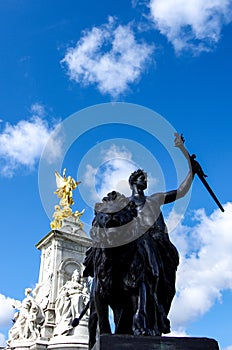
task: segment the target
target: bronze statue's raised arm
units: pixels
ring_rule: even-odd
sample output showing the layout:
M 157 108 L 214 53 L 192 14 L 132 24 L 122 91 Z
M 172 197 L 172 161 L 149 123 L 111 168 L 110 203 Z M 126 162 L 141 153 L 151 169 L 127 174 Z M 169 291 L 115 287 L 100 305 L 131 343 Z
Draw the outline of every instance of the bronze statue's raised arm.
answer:
M 180 135 L 176 133 L 175 134 L 175 146 L 177 147 L 181 150 L 188 161 L 189 165 L 191 171 L 190 172 L 180 186 L 177 191 L 173 191 L 167 192 L 164 201 L 164 203 L 168 203 L 172 202 L 176 199 L 183 197 L 188 191 L 191 185 L 194 175 L 197 174 L 197 175 L 211 196 L 222 212 L 224 212 L 224 209 L 217 197 L 210 186 L 209 185 L 205 178 L 208 176 L 204 173 L 204 172 L 201 166 L 196 160 L 196 155 L 194 154 L 190 155 L 186 149 L 184 145 L 184 138 L 182 134 Z
M 221 204 L 217 197 L 210 186 L 209 185 L 205 178 L 208 176 L 204 173 L 204 172 L 201 166 L 196 160 L 196 155 L 194 154 L 190 155 L 184 146 L 184 138 L 182 134 L 180 135 L 176 133 L 175 134 L 175 146 L 180 148 L 184 155 L 187 159 L 192 170 L 193 175 L 197 174 L 199 178 L 211 196 L 222 212 L 224 212 L 224 209 Z
M 164 194 L 164 204 L 166 204 L 174 201 L 185 196 L 189 190 L 191 186 L 195 172 L 193 168 L 193 164 L 192 163 L 188 153 L 184 145 L 184 140 L 182 136 L 176 133 L 175 132 L 175 137 L 174 144 L 175 142 L 175 147 L 178 147 L 182 152 L 186 158 L 188 162 L 189 166 L 189 171 L 186 177 L 182 183 L 180 185 L 177 190 L 175 190 L 169 191 Z

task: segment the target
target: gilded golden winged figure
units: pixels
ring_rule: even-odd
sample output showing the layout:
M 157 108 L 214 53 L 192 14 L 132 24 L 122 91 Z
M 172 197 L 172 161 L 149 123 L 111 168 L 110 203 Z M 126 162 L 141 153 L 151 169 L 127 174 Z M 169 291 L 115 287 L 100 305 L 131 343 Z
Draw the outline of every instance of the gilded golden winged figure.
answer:
M 57 188 L 54 194 L 56 194 L 60 200 L 59 205 L 55 205 L 55 211 L 53 215 L 54 220 L 50 224 L 52 229 L 60 228 L 62 225 L 62 218 L 66 218 L 71 216 L 75 218 L 75 221 L 79 223 L 82 228 L 83 225 L 80 221 L 80 217 L 83 215 L 84 211 L 83 209 L 82 212 L 77 211 L 73 213 L 71 207 L 74 203 L 73 198 L 73 192 L 76 188 L 82 181 L 76 181 L 70 176 L 66 177 L 66 169 L 63 170 L 63 176 L 58 173 L 58 171 L 55 171 L 56 182 Z

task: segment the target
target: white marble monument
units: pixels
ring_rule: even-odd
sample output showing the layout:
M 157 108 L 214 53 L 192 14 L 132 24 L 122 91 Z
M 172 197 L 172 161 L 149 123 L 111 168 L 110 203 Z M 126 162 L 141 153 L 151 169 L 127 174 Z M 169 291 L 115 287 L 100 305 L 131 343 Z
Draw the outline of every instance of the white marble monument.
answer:
M 9 332 L 8 349 L 23 350 L 62 349 L 69 350 L 73 349 L 78 350 L 84 350 L 88 349 L 88 311 L 83 317 L 77 327 L 73 328 L 72 323 L 73 319 L 78 317 L 88 302 L 89 298 L 89 281 L 82 278 L 83 267 L 82 263 L 85 255 L 86 249 L 91 245 L 91 241 L 83 229 L 83 225 L 80 220 L 83 210 L 81 213 L 77 211 L 73 213 L 71 207 L 73 203 L 72 195 L 72 191 L 79 183 L 75 182 L 70 176 L 67 179 L 64 171 L 64 178 L 57 173 L 56 174 L 58 188 L 55 193 L 61 198 L 60 203 L 55 208 L 54 219 L 51 223 L 52 230 L 43 238 L 38 242 L 36 246 L 41 252 L 41 260 L 39 278 L 38 282 L 33 290 L 29 288 L 25 289 L 25 299 L 19 304 L 15 305 L 15 309 L 18 310 L 15 315 L 15 323 Z

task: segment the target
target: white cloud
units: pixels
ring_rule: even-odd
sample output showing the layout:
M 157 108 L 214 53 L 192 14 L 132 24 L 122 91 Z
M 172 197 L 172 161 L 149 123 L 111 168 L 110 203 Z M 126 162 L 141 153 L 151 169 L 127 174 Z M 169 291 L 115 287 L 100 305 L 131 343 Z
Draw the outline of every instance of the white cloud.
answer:
M 181 327 L 180 326 L 178 330 L 172 330 L 171 333 L 170 333 L 165 336 L 176 337 L 189 337 L 189 335 L 187 334 L 185 329 Z
M 90 195 L 92 201 L 98 201 L 99 199 L 99 197 L 93 186 L 94 183 L 95 185 L 95 178 L 98 169 L 93 167 L 92 165 L 88 164 L 87 163 L 85 173 L 83 183 L 84 184 L 88 187 L 88 195 Z
M 103 94 L 109 94 L 114 98 L 128 90 L 130 84 L 134 83 L 139 79 L 147 64 L 153 51 L 153 47 L 145 43 L 141 43 L 137 42 L 131 25 L 120 25 L 116 26 L 115 20 L 110 16 L 108 23 L 99 27 L 94 27 L 90 30 L 84 32 L 83 35 L 74 48 L 69 48 L 64 58 L 61 62 L 66 64 L 68 68 L 68 73 L 71 79 L 84 85 L 96 84 L 99 90 Z
M 53 127 L 49 127 L 48 123 L 40 116 L 43 111 L 43 107 L 36 103 L 32 108 L 34 115 L 28 120 L 20 120 L 17 124 L 13 125 L 6 123 L 4 128 L 0 135 L 0 157 L 2 158 L 1 163 L 1 175 L 8 176 L 13 176 L 15 171 L 21 166 L 33 169 L 37 161 L 40 157 L 43 149 L 48 140 L 50 141 L 50 157 L 56 157 L 61 151 L 62 144 L 60 139 L 55 138 L 54 130 L 57 130 Z
M 181 262 L 177 276 L 177 293 L 174 300 L 170 316 L 173 329 L 177 331 L 181 329 L 183 331 L 190 321 L 193 321 L 204 314 L 212 307 L 216 300 L 221 300 L 221 292 L 224 290 L 232 289 L 232 257 L 231 253 L 232 249 L 232 215 L 232 203 L 225 204 L 225 211 L 223 214 L 218 208 L 208 217 L 203 210 L 197 210 L 194 217 L 195 226 L 191 227 L 181 225 L 172 233 L 171 238 L 181 253 Z
M 149 5 L 151 13 L 151 16 L 156 28 L 172 43 L 177 53 L 181 52 L 182 50 L 189 49 L 196 53 L 209 50 L 217 43 L 220 38 L 223 25 L 229 23 L 232 19 L 232 0 L 171 0 L 150 0 Z
M 4 334 L 0 333 L 0 347 L 6 347 L 6 340 Z
M 131 192 L 128 182 L 128 174 L 129 174 L 136 170 L 135 165 L 131 162 L 124 158 L 115 158 L 108 162 L 104 170 L 103 176 L 99 175 L 101 178 L 100 184 L 100 188 L 98 189 L 98 193 L 101 199 L 106 193 L 111 192 L 113 189 L 125 195 L 129 196 Z
M 165 221 L 169 232 L 173 240 L 175 240 L 175 244 L 178 249 L 181 253 L 182 257 L 189 253 L 188 252 L 190 248 L 189 246 L 189 242 L 187 238 L 189 228 L 181 224 L 183 220 L 183 213 L 180 214 L 173 210 L 169 213 L 169 215 Z
M 98 167 L 94 167 L 88 163 L 86 166 L 86 170 L 83 183 L 88 187 L 88 195 L 91 194 L 91 199 L 95 201 L 95 202 L 101 200 L 109 192 L 115 190 L 127 196 L 131 196 L 131 191 L 128 180 L 131 173 L 141 167 L 141 166 L 134 161 L 132 152 L 128 148 L 124 146 L 120 146 L 113 144 L 108 148 L 102 148 L 99 152 L 99 161 L 100 165 Z M 149 181 L 148 182 L 148 191 L 152 192 L 152 188 L 157 184 L 157 179 L 148 174 Z
M 223 349 L 224 350 L 232 350 L 232 345 L 230 346 Z
M 133 161 L 131 152 L 125 147 L 120 147 L 114 144 L 110 148 L 106 149 L 102 149 L 100 153 L 101 162 L 101 166 L 99 168 L 95 168 L 87 164 L 85 178 L 84 183 L 92 189 L 94 182 L 96 191 L 92 190 L 92 196 L 94 200 L 99 200 L 109 192 L 113 190 L 116 190 L 126 195 L 130 195 L 130 190 L 128 182 L 128 174 L 129 174 L 137 169 L 136 165 Z
M 1 294 L 0 295 L 0 311 L 1 309 L 0 316 L 0 327 L 8 327 L 12 324 L 12 320 L 15 310 L 14 312 L 13 305 L 15 304 L 15 300 L 11 298 L 5 296 Z
M 44 105 L 43 105 L 39 103 L 34 103 L 31 107 L 31 109 L 30 109 L 34 116 L 34 114 L 37 116 L 43 117 L 46 113 L 45 114 L 45 109 Z
M 9 297 L 7 297 L 2 294 L 0 294 L 0 328 L 10 329 L 12 325 L 13 325 L 12 320 L 14 317 L 15 310 L 13 307 L 13 305 L 18 305 L 19 303 L 20 302 L 16 300 Z M 2 333 L 0 333 L 0 347 L 5 347 L 6 345 L 6 338 L 4 334 Z
M 112 144 L 110 148 L 101 150 L 102 160 L 105 162 L 110 160 L 119 158 L 126 159 L 129 161 L 132 161 L 132 153 L 124 146 L 122 146 L 120 147 L 114 144 Z

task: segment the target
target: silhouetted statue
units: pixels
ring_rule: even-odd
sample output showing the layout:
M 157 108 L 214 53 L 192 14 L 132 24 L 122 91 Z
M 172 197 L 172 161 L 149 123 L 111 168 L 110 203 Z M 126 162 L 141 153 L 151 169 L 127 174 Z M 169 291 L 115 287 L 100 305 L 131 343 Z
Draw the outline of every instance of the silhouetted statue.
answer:
M 184 196 L 190 188 L 198 163 L 192 159 L 188 159 L 189 173 L 177 190 L 157 193 L 150 196 L 145 196 L 144 191 L 147 187 L 147 175 L 141 168 L 130 175 L 129 182 L 133 194 L 128 198 L 114 190 L 103 198 L 102 202 L 95 205 L 95 215 L 90 233 L 93 240 L 93 246 L 86 253 L 84 277 L 90 276 L 94 277 L 90 300 L 90 308 L 89 327 L 90 339 L 89 348 L 91 349 L 95 342 L 97 322 L 101 333 L 111 333 L 108 315 L 108 305 L 112 308 L 114 317 L 115 333 L 120 334 L 151 335 L 158 335 L 170 333 L 170 323 L 167 316 L 175 293 L 175 284 L 176 270 L 179 263 L 179 258 L 177 250 L 170 240 L 161 210 L 161 206 L 174 201 Z M 175 146 L 185 152 L 183 139 L 176 133 Z

